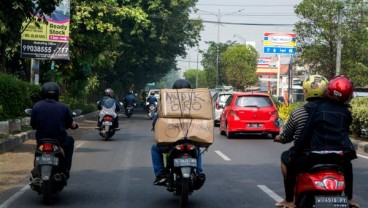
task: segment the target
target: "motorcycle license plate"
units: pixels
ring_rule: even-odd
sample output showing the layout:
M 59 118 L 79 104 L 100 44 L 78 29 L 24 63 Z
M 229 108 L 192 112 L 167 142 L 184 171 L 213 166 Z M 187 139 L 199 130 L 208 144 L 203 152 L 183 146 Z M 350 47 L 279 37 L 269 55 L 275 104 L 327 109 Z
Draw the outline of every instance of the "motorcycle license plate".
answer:
M 36 157 L 36 162 L 35 160 L 36 165 L 51 165 L 58 166 L 59 162 L 59 158 L 51 156 L 46 156 L 44 155 L 40 157 Z
M 101 124 L 106 125 L 107 125 L 111 126 L 112 124 L 113 123 L 109 121 L 105 121 Z
M 346 196 L 315 196 L 315 208 L 349 208 L 348 200 Z
M 197 159 L 195 158 L 178 158 L 174 159 L 174 167 L 197 167 Z

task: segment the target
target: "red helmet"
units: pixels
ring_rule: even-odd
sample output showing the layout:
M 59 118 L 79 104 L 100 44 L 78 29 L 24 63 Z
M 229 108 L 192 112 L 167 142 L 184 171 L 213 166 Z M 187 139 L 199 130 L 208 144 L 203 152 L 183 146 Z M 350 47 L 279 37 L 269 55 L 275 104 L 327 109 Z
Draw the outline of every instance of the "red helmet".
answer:
M 329 82 L 326 91 L 326 96 L 331 99 L 343 102 L 345 102 L 349 101 L 352 97 L 354 89 L 352 81 L 347 77 L 343 75 L 339 75 L 332 78 Z

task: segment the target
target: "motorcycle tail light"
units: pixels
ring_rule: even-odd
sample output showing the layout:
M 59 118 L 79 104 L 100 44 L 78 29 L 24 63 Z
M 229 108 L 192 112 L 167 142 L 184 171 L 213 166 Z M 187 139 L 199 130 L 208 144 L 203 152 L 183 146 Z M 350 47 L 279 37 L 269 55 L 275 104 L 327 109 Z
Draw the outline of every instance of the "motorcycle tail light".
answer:
M 337 188 L 341 188 L 345 186 L 345 182 L 343 181 L 338 181 L 337 186 Z
M 339 181 L 334 178 L 326 178 L 324 179 L 322 180 L 324 181 L 316 181 L 314 182 L 317 187 L 323 188 L 329 190 L 336 190 L 339 186 L 343 185 L 340 182 L 342 181 Z
M 57 150 L 57 147 L 55 145 L 49 144 L 44 144 L 39 146 L 39 150 L 46 152 L 54 152 L 52 151 Z
M 104 121 L 112 121 L 112 118 L 108 116 L 106 116 L 105 118 L 104 116 Z
M 195 149 L 195 145 L 191 144 L 187 144 L 186 147 L 187 150 L 194 150 Z
M 154 106 L 150 106 L 150 110 L 154 110 Z
M 180 145 L 176 145 L 175 148 L 180 151 L 183 151 L 184 149 L 184 145 L 182 144 L 178 144 Z

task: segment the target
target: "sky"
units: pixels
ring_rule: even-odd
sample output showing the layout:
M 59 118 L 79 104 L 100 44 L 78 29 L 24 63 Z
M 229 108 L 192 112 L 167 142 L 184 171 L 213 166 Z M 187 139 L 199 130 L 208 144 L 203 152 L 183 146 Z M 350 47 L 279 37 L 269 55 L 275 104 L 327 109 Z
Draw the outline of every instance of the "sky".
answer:
M 212 21 L 216 22 L 219 16 L 222 23 L 242 23 L 240 24 L 221 24 L 218 32 L 218 25 L 215 23 L 208 23 L 204 22 L 204 29 L 201 33 L 201 40 L 199 46 L 199 50 L 206 50 L 209 46 L 204 42 L 209 41 L 224 43 L 228 41 L 233 41 L 244 44 L 245 42 L 254 41 L 257 50 L 261 56 L 270 56 L 270 54 L 264 54 L 262 41 L 265 32 L 271 32 L 290 33 L 293 29 L 293 25 L 299 20 L 294 12 L 294 6 L 302 1 L 300 0 L 215 0 L 198 0 L 197 5 L 198 13 L 192 13 L 191 18 L 200 18 L 204 21 Z M 202 58 L 200 54 L 198 54 L 198 48 L 192 48 L 187 50 L 187 58 L 177 57 L 177 65 L 181 70 L 183 72 L 189 68 L 192 69 L 197 69 L 197 59 L 198 61 L 198 69 L 204 69 L 200 62 Z M 272 26 L 250 25 L 244 25 L 244 23 L 257 24 L 290 24 L 287 26 Z

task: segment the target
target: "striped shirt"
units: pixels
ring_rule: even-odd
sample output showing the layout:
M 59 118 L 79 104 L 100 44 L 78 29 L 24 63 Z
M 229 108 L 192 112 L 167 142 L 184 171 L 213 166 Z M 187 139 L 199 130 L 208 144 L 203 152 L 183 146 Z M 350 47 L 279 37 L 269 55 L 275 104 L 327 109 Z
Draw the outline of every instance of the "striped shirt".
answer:
M 283 132 L 280 137 L 280 141 L 283 143 L 288 143 L 294 141 L 294 145 L 300 137 L 301 134 L 306 123 L 308 118 L 308 114 L 303 106 L 296 108 L 291 114 L 288 121 L 287 122 L 283 128 Z

